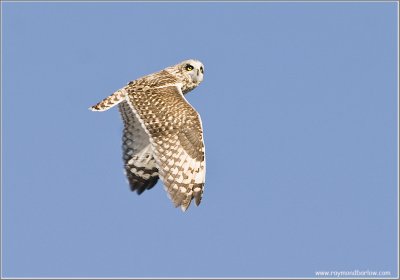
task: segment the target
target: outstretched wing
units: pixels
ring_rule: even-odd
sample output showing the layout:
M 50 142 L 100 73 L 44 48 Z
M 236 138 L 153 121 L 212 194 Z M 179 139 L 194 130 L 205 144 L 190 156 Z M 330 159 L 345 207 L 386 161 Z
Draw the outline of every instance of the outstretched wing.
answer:
M 104 111 L 108 110 L 121 102 L 125 100 L 127 92 L 126 92 L 125 88 L 123 88 L 115 92 L 111 95 L 105 98 L 101 101 L 97 103 L 97 104 L 90 107 L 89 106 L 89 110 L 96 111 Z
M 174 203 L 176 207 L 180 206 L 184 212 L 189 206 L 193 198 L 198 206 L 201 201 L 205 179 L 205 157 L 202 126 L 200 116 L 185 99 L 180 89 L 176 86 L 163 86 L 154 88 L 145 88 L 140 91 L 127 89 L 127 101 L 150 137 L 150 141 L 154 154 L 160 176 L 170 197 Z
M 132 110 L 125 100 L 119 104 L 119 108 L 124 124 L 123 135 L 122 140 L 123 156 L 125 171 L 127 177 L 132 191 L 136 191 L 140 195 L 144 190 L 152 188 L 158 182 L 158 171 L 155 160 L 153 156 L 153 150 L 149 140 L 149 137 L 143 128 Z

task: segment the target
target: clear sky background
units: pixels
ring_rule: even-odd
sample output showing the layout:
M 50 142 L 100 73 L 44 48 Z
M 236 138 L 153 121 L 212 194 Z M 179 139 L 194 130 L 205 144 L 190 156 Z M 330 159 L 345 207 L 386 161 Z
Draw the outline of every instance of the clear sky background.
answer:
M 3 276 L 16 277 L 311 277 L 319 270 L 365 270 L 388 271 L 397 277 L 397 124 L 397 3 L 373 3 L 104 3 L 2 3 L 2 176 L 2 252 Z M 122 123 L 117 109 L 101 113 L 90 112 L 87 108 L 136 78 L 159 70 L 189 58 L 197 58 L 205 64 L 205 81 L 186 97 L 201 114 L 204 128 L 207 160 L 206 187 L 201 207 L 191 206 L 186 213 L 174 208 L 160 183 L 140 196 L 130 191 L 123 172 L 121 149 Z

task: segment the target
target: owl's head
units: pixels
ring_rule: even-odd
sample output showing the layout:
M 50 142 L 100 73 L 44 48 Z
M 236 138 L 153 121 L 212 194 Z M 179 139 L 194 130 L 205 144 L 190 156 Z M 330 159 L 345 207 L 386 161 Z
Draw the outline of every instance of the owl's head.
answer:
M 180 83 L 183 94 L 185 94 L 193 89 L 199 85 L 203 81 L 204 69 L 204 65 L 200 61 L 193 59 L 183 61 L 178 64 L 164 69 L 163 71 L 166 71 L 173 75 Z
M 203 81 L 204 70 L 204 66 L 200 61 L 192 59 L 188 60 L 186 60 L 180 63 L 178 67 L 180 68 L 180 72 L 184 74 L 184 75 L 190 79 L 188 80 L 197 86 Z

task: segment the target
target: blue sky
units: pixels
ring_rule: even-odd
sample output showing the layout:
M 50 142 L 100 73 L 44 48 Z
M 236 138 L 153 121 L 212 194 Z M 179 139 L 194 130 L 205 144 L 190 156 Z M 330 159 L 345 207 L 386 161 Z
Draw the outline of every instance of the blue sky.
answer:
M 316 271 L 350 270 L 390 271 L 393 277 L 397 276 L 398 219 L 397 156 L 398 115 L 397 76 L 397 4 L 393 2 L 369 3 L 292 3 L 22 3 L 2 2 L 2 254 L 3 276 L 18 277 L 313 277 Z M 87 108 L 135 78 L 157 71 L 189 58 L 197 58 L 205 64 L 205 81 L 187 97 L 201 115 L 204 127 L 207 161 L 206 189 L 200 207 L 191 206 L 185 214 L 174 208 L 160 183 L 140 196 L 130 191 L 123 173 L 121 150 L 122 123 L 117 109 L 101 113 L 90 112 Z

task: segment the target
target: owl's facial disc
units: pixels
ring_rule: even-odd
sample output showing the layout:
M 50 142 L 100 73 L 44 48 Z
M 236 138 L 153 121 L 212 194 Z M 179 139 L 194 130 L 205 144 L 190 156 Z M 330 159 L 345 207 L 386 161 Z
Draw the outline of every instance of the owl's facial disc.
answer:
M 193 83 L 198 84 L 200 84 L 203 80 L 204 68 L 203 64 L 199 61 L 195 60 L 189 60 L 184 62 L 184 71 L 185 71 L 187 75 L 189 75 Z

